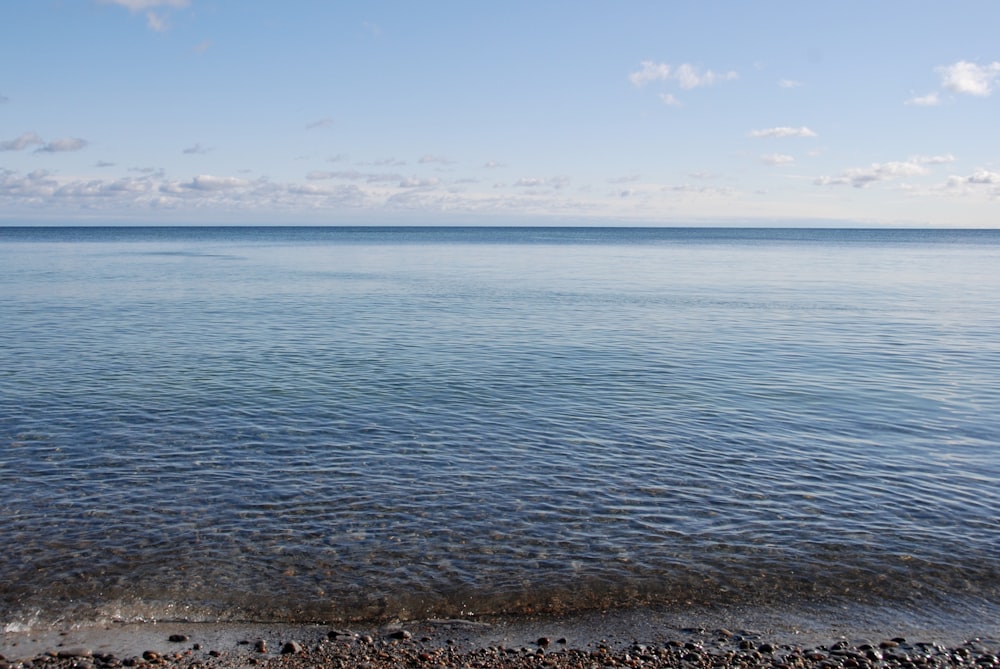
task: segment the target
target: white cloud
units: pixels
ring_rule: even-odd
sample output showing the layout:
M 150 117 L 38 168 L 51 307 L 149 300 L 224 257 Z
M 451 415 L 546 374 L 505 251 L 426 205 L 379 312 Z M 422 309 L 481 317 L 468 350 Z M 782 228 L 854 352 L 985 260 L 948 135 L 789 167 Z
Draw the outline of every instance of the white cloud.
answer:
M 980 169 L 966 178 L 966 181 L 971 184 L 984 185 L 1000 185 L 1000 172 L 989 171 Z
M 567 187 L 571 181 L 570 177 L 566 176 L 556 176 L 550 178 L 528 177 L 522 177 L 512 184 L 514 187 L 523 188 L 531 188 L 535 189 L 542 188 L 550 188 L 558 190 Z
M 12 140 L 0 141 L 0 151 L 19 151 L 31 146 L 45 143 L 40 136 L 34 132 L 26 132 Z
M 320 171 L 317 170 L 307 173 L 306 178 L 308 180 L 323 180 L 339 178 L 347 178 L 349 179 L 356 178 L 352 175 L 358 175 L 357 178 L 360 178 L 360 173 L 356 172 L 344 173 L 340 172 Z M 352 176 L 345 177 L 341 174 L 351 174 Z
M 716 73 L 710 70 L 703 73 L 693 66 L 688 64 L 682 64 L 677 69 L 675 76 L 681 88 L 687 90 L 698 87 L 709 86 L 721 81 L 727 81 L 735 79 L 739 77 L 735 71 L 731 71 L 723 73 Z
M 187 8 L 190 4 L 190 0 L 99 0 L 104 4 L 116 5 L 127 9 L 132 13 L 145 12 L 148 27 L 157 32 L 164 32 L 170 28 L 168 13 L 153 11 L 157 9 L 172 10 Z
M 183 188 L 198 190 L 215 191 L 246 187 L 250 183 L 246 180 L 233 177 L 221 177 L 209 175 L 198 175 L 189 182 L 179 185 Z
M 399 182 L 405 179 L 403 176 L 397 173 L 366 173 L 355 170 L 347 171 L 314 171 L 310 172 L 305 176 L 309 180 L 327 180 L 334 179 L 356 181 L 363 181 L 370 184 Z
M 650 61 L 642 61 L 640 70 L 629 75 L 629 81 L 637 87 L 642 86 L 652 81 L 663 80 L 667 80 L 671 75 L 672 69 L 669 64 L 657 63 Z
M 493 169 L 500 168 L 506 166 L 494 160 L 488 160 L 482 167 L 489 169 Z
M 165 16 L 151 11 L 146 13 L 147 19 L 147 24 L 150 29 L 156 32 L 164 32 L 168 30 L 170 26 L 169 19 Z
M 643 61 L 639 70 L 630 74 L 628 78 L 633 85 L 640 87 L 652 81 L 676 81 L 680 87 L 685 90 L 712 85 L 719 82 L 733 80 L 738 78 L 738 74 L 734 71 L 719 73 L 709 70 L 703 71 L 696 66 L 684 63 L 675 67 L 669 64 L 650 61 Z
M 796 88 L 804 85 L 800 82 L 795 80 L 786 79 L 782 79 L 778 81 L 778 86 L 782 88 Z
M 436 186 L 441 183 L 440 179 L 434 177 L 426 178 L 420 178 L 413 176 L 402 179 L 399 183 L 399 187 L 404 188 L 428 188 Z
M 847 169 L 839 175 L 834 177 L 820 177 L 814 180 L 815 185 L 850 185 L 856 188 L 864 188 L 873 183 L 887 181 L 907 177 L 923 176 L 930 172 L 926 166 L 949 163 L 955 160 L 954 156 L 945 155 L 943 156 L 915 156 L 906 161 L 896 161 L 884 163 L 874 163 L 868 167 Z
M 162 7 L 178 9 L 184 8 L 190 5 L 190 0 L 100 0 L 104 4 L 111 4 L 120 6 L 128 9 L 133 12 L 137 12 Z
M 381 159 L 369 162 L 363 162 L 355 163 L 358 165 L 385 166 L 403 166 L 407 164 L 406 161 L 395 159 L 397 158 L 388 158 L 384 159 Z
M 453 164 L 453 161 L 441 156 L 437 156 L 429 154 L 424 154 L 418 161 L 419 164 L 439 163 L 442 164 Z
M 942 85 L 953 92 L 983 97 L 988 96 L 992 93 L 992 87 L 996 78 L 1000 75 L 1000 62 L 993 62 L 986 66 L 982 66 L 966 61 L 960 61 L 952 65 L 935 68 L 942 75 Z
M 726 187 L 697 186 L 690 184 L 667 185 L 661 188 L 661 192 L 714 197 L 732 197 L 738 193 L 733 188 Z
M 750 137 L 759 138 L 776 138 L 799 137 L 815 137 L 818 135 L 813 131 L 805 126 L 797 128 L 789 127 L 777 127 L 759 130 L 754 130 L 749 133 Z
M 545 179 L 533 177 L 520 177 L 513 185 L 516 187 L 538 187 L 546 185 Z
M 43 152 L 49 153 L 62 152 L 68 152 L 81 150 L 88 145 L 88 141 L 78 138 L 62 138 L 47 143 L 35 150 L 36 153 Z
M 192 146 L 184 149 L 182 151 L 183 154 L 204 154 L 209 153 L 213 149 L 210 147 L 204 147 L 199 143 L 197 143 Z
M 780 166 L 792 164 L 795 162 L 794 157 L 784 154 L 769 154 L 760 156 L 761 162 L 767 165 L 774 166 Z
M 665 105 L 669 106 L 680 107 L 684 105 L 672 94 L 668 93 L 664 93 L 659 96 Z
M 933 92 L 926 95 L 913 97 L 905 101 L 904 104 L 914 106 L 936 106 L 940 104 L 940 99 L 937 92 Z
M 162 168 L 154 167 L 132 167 L 127 169 L 128 171 L 148 175 L 157 175 L 161 177 L 166 173 Z
M 201 211 L 288 211 L 300 213 L 346 207 L 378 206 L 377 192 L 364 192 L 355 185 L 285 184 L 259 179 L 252 181 L 224 176 L 200 175 L 188 181 L 164 180 L 161 171 L 149 175 L 102 179 L 55 176 L 45 170 L 37 170 L 26 175 L 0 168 L 0 211 L 78 211 L 82 209 L 121 213 L 146 211 L 153 217 L 158 210 L 197 209 Z
M 950 195 L 955 195 L 965 197 L 985 197 L 992 201 L 1000 200 L 1000 172 L 980 168 L 968 176 L 952 175 L 947 178 L 944 183 L 939 186 L 928 189 L 928 192 L 944 192 Z

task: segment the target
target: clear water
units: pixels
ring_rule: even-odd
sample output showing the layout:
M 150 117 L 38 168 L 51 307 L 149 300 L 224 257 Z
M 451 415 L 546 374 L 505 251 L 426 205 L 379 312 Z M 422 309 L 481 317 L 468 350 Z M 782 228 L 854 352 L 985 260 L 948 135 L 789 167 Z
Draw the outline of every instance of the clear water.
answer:
M 681 607 L 722 601 L 774 606 L 841 600 L 960 609 L 996 619 L 1000 606 L 1000 232 L 786 230 L 372 228 L 0 228 L 0 624 L 10 628 L 68 620 L 161 619 L 297 621 L 574 610 L 654 602 Z

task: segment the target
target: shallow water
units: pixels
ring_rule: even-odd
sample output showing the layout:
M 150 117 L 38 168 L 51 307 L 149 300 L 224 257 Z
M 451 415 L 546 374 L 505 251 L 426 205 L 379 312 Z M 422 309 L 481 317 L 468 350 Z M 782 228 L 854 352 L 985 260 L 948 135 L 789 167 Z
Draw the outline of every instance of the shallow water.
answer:
M 0 622 L 10 627 L 73 619 L 314 620 L 475 613 L 558 611 L 650 602 L 687 606 L 735 601 L 776 606 L 815 601 L 889 602 L 997 616 L 1000 596 L 1000 232 L 890 231 L 532 229 L 51 229 L 0 229 L 0 510 Z

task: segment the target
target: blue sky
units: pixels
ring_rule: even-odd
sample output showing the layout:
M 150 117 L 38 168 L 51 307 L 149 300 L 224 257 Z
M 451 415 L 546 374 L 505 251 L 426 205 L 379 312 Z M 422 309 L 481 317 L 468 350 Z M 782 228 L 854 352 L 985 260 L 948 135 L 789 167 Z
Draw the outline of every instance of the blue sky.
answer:
M 0 75 L 0 223 L 509 224 L 1000 226 L 1000 2 L 765 2 L 379 2 L 212 0 L 4 0 L 0 5 L 2 71 Z

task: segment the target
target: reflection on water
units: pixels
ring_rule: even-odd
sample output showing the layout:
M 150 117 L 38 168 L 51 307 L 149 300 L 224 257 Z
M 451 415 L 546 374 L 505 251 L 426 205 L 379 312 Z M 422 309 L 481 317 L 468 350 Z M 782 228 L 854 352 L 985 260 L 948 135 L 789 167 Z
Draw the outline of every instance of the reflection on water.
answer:
M 959 599 L 996 607 L 1000 558 L 1000 419 L 1000 263 L 1000 237 L 981 234 L 766 231 L 268 230 L 47 231 L 0 233 L 0 303 L 4 324 L 0 354 L 0 469 L 5 485 L 0 541 L 0 621 L 86 616 L 289 619 L 293 620 L 575 609 L 650 601 L 687 605 L 720 600 L 775 604 L 819 600 L 926 602 Z

